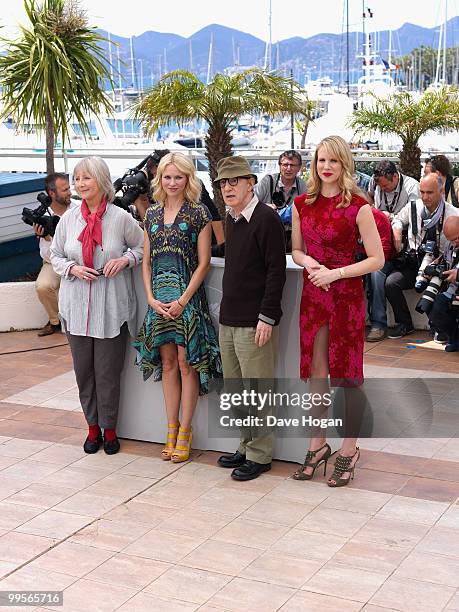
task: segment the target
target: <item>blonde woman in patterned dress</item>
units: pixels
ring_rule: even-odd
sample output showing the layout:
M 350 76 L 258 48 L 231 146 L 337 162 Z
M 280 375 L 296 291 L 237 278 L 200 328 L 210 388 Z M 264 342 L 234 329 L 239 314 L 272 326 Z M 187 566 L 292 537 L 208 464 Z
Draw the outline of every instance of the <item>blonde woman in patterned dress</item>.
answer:
M 145 320 L 134 345 L 138 352 L 137 363 L 143 372 L 144 381 L 153 374 L 155 380 L 162 380 L 164 398 L 168 422 L 167 441 L 161 455 L 164 460 L 179 462 L 188 460 L 192 437 L 191 424 L 199 395 L 207 393 L 210 379 L 221 376 L 221 362 L 216 334 L 211 321 L 203 283 L 210 266 L 211 217 L 207 208 L 199 203 L 200 185 L 190 158 L 178 153 L 170 153 L 161 159 L 153 185 L 154 204 L 148 209 L 145 218 L 145 232 L 143 278 L 148 304 Z

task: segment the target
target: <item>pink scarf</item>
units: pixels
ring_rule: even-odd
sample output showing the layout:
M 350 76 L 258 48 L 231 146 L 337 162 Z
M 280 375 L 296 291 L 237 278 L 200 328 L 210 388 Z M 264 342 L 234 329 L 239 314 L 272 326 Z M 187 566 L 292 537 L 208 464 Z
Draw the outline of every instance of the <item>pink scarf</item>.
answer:
M 98 243 L 102 248 L 102 228 L 101 219 L 106 210 L 107 204 L 106 199 L 103 199 L 95 213 L 91 213 L 85 200 L 82 201 L 81 208 L 81 212 L 83 217 L 87 224 L 78 237 L 78 241 L 82 242 L 83 261 L 85 266 L 93 268 L 93 257 L 95 248 Z

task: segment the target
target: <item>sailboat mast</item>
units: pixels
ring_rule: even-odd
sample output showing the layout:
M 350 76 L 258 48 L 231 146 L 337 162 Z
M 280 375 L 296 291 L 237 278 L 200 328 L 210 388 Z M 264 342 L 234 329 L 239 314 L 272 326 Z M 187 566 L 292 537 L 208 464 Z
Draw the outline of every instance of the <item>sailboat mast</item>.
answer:
M 122 114 L 124 111 L 124 95 L 122 87 L 122 76 L 121 69 L 120 52 L 120 48 L 121 47 L 117 46 L 117 62 L 119 79 L 120 101 Z M 122 132 L 124 138 L 125 136 L 125 130 L 124 113 L 122 116 Z M 115 127 L 116 125 L 116 119 L 115 121 Z M 117 132 L 117 127 L 116 130 Z
M 272 0 L 269 0 L 269 16 L 268 25 L 269 37 L 268 58 L 268 64 L 267 68 L 270 72 L 272 68 Z
M 388 59 L 389 67 L 391 64 L 392 44 L 392 31 L 390 28 L 389 33 L 389 44 L 388 55 Z
M 136 80 L 136 74 L 134 57 L 133 42 L 133 38 L 131 35 L 130 40 L 130 52 L 131 72 L 131 84 L 132 88 L 135 88 Z
M 210 43 L 209 48 L 208 62 L 207 73 L 206 83 L 209 84 L 211 79 L 213 65 L 212 67 L 213 47 L 213 33 L 211 33 Z
M 437 53 L 437 62 L 436 66 L 435 83 L 437 86 L 439 83 L 439 78 L 440 60 L 440 56 L 442 44 L 443 36 L 443 23 L 441 23 L 440 26 L 439 39 Z
M 444 21 L 443 44 L 443 65 L 442 80 L 444 85 L 446 85 L 447 81 L 446 62 L 446 45 L 447 43 L 446 38 L 447 18 L 448 10 L 447 12 L 448 6 L 448 2 L 449 1 L 445 0 L 445 16 Z
M 346 0 L 346 81 L 347 95 L 350 96 L 350 49 L 349 26 L 349 0 Z
M 112 59 L 111 38 L 110 32 L 107 31 L 107 35 L 109 52 L 110 75 L 113 84 L 114 84 L 114 72 Z M 115 87 L 113 86 L 112 92 L 113 102 L 113 106 L 115 112 L 116 110 L 116 96 Z M 115 137 L 119 136 L 118 135 L 117 126 L 117 121 L 115 116 L 114 125 L 115 133 Z M 121 95 L 122 97 L 122 93 L 120 91 Z

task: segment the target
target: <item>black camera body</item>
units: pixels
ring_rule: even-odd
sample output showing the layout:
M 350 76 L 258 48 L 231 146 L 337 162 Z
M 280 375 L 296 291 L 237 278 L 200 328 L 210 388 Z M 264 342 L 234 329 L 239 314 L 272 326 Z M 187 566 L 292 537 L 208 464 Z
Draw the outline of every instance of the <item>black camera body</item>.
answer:
M 272 202 L 276 207 L 278 210 L 282 209 L 286 207 L 285 196 L 283 192 L 281 191 L 277 191 L 272 194 Z
M 56 227 L 60 219 L 60 217 L 56 215 L 50 215 L 49 208 L 52 202 L 50 196 L 43 192 L 41 192 L 37 195 L 37 199 L 41 204 L 35 209 L 31 209 L 24 207 L 22 213 L 22 221 L 32 227 L 34 223 L 39 225 L 44 229 L 43 237 L 48 236 L 46 235 L 54 236 Z
M 422 293 L 427 287 L 429 282 L 427 277 L 433 276 L 425 272 L 426 268 L 430 267 L 433 261 L 438 255 L 438 247 L 435 240 L 426 240 L 425 244 L 421 244 L 419 248 L 418 253 L 423 256 L 418 272 L 415 283 L 415 289 L 418 293 Z
M 129 206 L 133 204 L 137 198 L 141 195 L 149 193 L 150 184 L 146 171 L 135 168 L 130 170 L 125 175 L 114 183 L 115 193 L 121 191 L 123 195 L 115 197 L 113 203 L 127 211 Z
M 431 278 L 434 277 L 442 277 L 443 274 L 447 269 L 445 264 L 439 263 L 441 264 L 431 264 L 427 266 L 424 270 L 425 277 L 426 276 Z
M 414 249 L 410 249 L 406 250 L 403 250 L 392 260 L 397 270 L 401 270 L 407 268 L 413 269 L 417 269 L 419 264 L 419 259 L 417 251 Z
M 153 177 L 150 171 L 151 166 L 158 166 L 161 160 L 170 150 L 160 150 L 158 149 L 144 159 L 135 167 L 127 171 L 122 177 L 117 179 L 114 183 L 115 194 L 121 191 L 123 195 L 115 197 L 113 203 L 127 211 L 130 205 L 132 205 L 138 197 L 149 193 L 150 187 L 150 183 Z

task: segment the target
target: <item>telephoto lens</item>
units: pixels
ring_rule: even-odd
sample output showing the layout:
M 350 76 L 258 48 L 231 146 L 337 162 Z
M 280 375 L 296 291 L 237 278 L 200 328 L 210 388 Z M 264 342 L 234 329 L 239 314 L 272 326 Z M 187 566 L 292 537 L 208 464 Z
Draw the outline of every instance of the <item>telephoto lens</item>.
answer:
M 441 286 L 443 282 L 442 278 L 438 276 L 434 276 L 431 280 L 419 301 L 414 309 L 419 313 L 429 315 L 433 307 L 434 302 L 439 292 Z
M 430 265 L 435 258 L 434 253 L 426 252 L 424 256 L 420 266 L 418 272 L 415 283 L 415 287 L 416 292 L 421 293 L 427 288 L 429 282 L 425 275 L 425 271 L 426 267 Z

